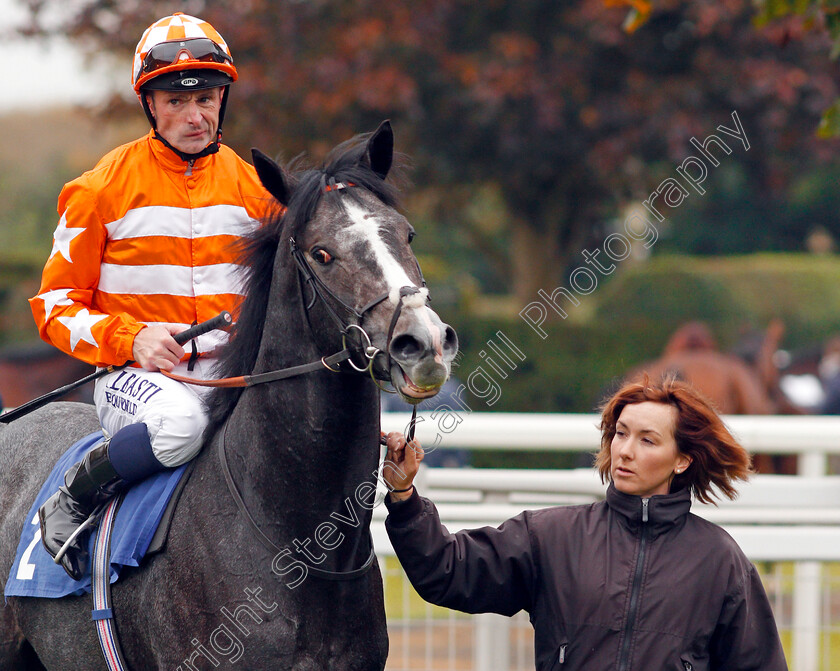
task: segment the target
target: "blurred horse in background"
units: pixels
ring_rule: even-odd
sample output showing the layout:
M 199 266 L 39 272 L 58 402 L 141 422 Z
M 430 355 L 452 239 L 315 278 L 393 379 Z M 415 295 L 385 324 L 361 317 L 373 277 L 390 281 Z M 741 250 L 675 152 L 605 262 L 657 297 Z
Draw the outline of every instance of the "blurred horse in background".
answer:
M 750 347 L 752 359 L 749 363 L 739 356 L 721 351 L 709 327 L 701 322 L 689 322 L 680 327 L 670 338 L 661 357 L 631 370 L 626 376 L 626 380 L 641 380 L 645 375 L 656 380 L 672 375 L 691 384 L 711 401 L 720 414 L 747 415 L 800 414 L 804 412 L 786 397 L 779 386 L 779 373 L 774 358 L 784 332 L 783 323 L 774 320 L 756 346 Z M 797 466 L 795 455 L 754 454 L 753 459 L 756 470 L 761 473 L 795 474 Z

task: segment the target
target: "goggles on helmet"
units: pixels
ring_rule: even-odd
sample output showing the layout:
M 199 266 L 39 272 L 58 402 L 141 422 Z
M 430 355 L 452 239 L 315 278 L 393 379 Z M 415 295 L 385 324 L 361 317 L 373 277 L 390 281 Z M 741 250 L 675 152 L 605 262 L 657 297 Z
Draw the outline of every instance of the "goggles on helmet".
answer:
M 192 38 L 182 40 L 163 42 L 152 47 L 143 59 L 142 66 L 138 75 L 138 79 L 161 68 L 182 62 L 188 68 L 190 62 L 211 62 L 232 64 L 232 59 L 221 47 L 212 40 L 207 38 Z

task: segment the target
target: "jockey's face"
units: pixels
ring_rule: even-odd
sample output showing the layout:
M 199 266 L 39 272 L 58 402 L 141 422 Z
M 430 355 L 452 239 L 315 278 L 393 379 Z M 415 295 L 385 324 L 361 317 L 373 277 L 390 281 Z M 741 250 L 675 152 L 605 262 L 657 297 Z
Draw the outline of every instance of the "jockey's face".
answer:
M 625 406 L 616 422 L 616 432 L 611 444 L 611 458 L 610 473 L 616 488 L 623 493 L 635 495 L 645 498 L 668 493 L 674 474 L 685 470 L 691 462 L 690 458 L 678 451 L 674 434 L 677 420 L 677 409 L 672 405 L 649 401 Z
M 219 116 L 223 93 L 223 86 L 199 91 L 183 92 L 162 91 L 154 90 L 147 94 L 149 107 L 155 119 L 158 133 L 178 150 L 188 154 L 199 152 L 215 139 L 219 123 Z

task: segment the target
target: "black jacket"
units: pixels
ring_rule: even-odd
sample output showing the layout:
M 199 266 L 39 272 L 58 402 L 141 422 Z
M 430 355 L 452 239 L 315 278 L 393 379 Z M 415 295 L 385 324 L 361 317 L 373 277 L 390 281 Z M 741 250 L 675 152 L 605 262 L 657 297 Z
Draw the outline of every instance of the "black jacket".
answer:
M 691 498 L 688 490 L 647 499 L 621 493 L 610 484 L 605 501 L 583 506 L 565 506 L 524 512 L 496 528 L 488 527 L 450 534 L 440 522 L 435 505 L 416 494 L 404 502 L 387 502 L 389 513 L 385 526 L 404 570 L 418 593 L 431 603 L 470 613 L 493 612 L 509 616 L 526 609 L 535 630 L 536 668 L 540 671 L 787 671 L 787 667 L 770 605 L 755 568 L 726 531 L 690 513 Z

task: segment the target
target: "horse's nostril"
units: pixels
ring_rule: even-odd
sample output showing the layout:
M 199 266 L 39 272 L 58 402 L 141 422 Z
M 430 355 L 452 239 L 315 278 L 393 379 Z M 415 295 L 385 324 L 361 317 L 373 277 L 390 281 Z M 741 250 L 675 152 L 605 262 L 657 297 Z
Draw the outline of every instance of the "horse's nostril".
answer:
M 450 326 L 446 326 L 444 338 L 443 349 L 445 353 L 454 355 L 457 352 L 459 344 L 457 334 Z
M 414 336 L 407 334 L 402 334 L 393 339 L 391 346 L 391 355 L 400 360 L 406 360 L 418 358 L 422 355 L 424 348 L 421 342 Z

